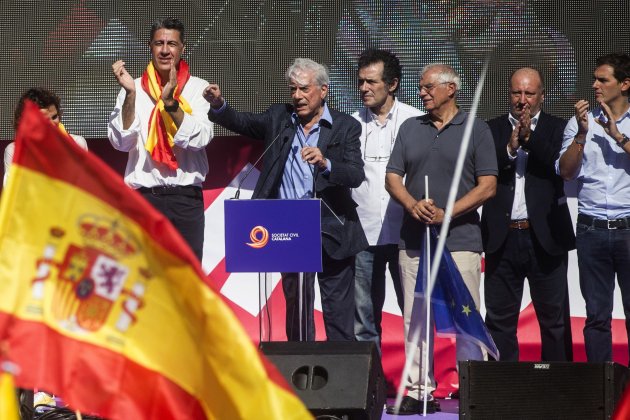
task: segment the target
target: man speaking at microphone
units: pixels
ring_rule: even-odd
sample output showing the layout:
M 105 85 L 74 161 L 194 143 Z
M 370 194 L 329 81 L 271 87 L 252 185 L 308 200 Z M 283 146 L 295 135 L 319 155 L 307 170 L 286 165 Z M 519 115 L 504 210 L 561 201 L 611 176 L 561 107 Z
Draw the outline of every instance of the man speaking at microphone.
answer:
M 211 105 L 209 119 L 239 134 L 265 142 L 262 172 L 259 177 L 252 199 L 299 199 L 318 198 L 322 200 L 321 213 L 323 271 L 318 274 L 327 340 L 333 341 L 354 341 L 354 255 L 367 248 L 368 244 L 356 212 L 356 203 L 352 200 L 350 189 L 358 187 L 365 178 L 360 149 L 360 124 L 349 115 L 330 109 L 325 100 L 328 92 L 329 74 L 324 66 L 309 59 L 297 58 L 285 73 L 293 104 L 275 104 L 262 113 L 248 113 L 235 111 L 223 98 L 219 86 L 212 84 L 205 89 L 204 96 Z M 315 328 L 313 315 L 314 297 L 314 273 L 304 273 L 303 314 L 299 314 L 298 273 L 282 273 L 282 282 L 286 303 L 286 330 L 288 341 L 315 340 Z

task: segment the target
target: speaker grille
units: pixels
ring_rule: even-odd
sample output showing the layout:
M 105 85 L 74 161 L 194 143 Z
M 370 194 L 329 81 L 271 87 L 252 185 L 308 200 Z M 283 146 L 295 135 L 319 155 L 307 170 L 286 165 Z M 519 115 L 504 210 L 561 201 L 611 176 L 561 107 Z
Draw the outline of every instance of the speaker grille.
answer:
M 611 363 L 581 363 L 559 362 L 546 363 L 518 362 L 476 362 L 471 361 L 460 363 L 460 417 L 465 419 L 606 419 L 610 417 L 628 376 L 628 369 L 620 365 Z
M 269 342 L 260 344 L 262 351 L 277 368 L 293 388 L 295 392 L 313 414 L 346 415 L 351 419 L 380 419 L 385 401 L 385 382 L 379 356 L 374 343 L 360 342 Z

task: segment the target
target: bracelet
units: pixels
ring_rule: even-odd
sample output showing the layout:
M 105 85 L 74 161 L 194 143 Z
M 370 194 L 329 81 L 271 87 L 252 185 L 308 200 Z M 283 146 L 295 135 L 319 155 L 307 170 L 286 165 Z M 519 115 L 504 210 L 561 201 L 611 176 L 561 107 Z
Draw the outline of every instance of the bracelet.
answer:
M 179 108 L 179 102 L 175 100 L 174 104 L 169 106 L 169 105 L 164 104 L 164 110 L 168 112 L 176 112 Z
M 576 144 L 578 148 L 578 152 L 583 152 L 584 146 L 585 143 L 583 142 L 581 143 L 574 139 L 574 143 Z
M 622 134 L 622 141 L 618 142 L 618 145 L 622 148 L 624 148 L 627 143 L 630 142 L 630 139 L 624 134 Z
M 585 137 L 582 141 L 578 141 L 577 139 L 577 135 L 575 138 L 574 136 L 574 140 L 576 144 L 583 145 L 586 143 L 586 139 Z

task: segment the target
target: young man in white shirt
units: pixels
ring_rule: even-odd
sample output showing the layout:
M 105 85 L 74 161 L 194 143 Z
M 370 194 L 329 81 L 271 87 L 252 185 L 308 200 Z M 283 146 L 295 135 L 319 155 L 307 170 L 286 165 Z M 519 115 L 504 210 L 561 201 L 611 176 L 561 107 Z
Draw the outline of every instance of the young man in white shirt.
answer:
M 400 125 L 409 118 L 422 115 L 422 111 L 398 101 L 395 95 L 401 85 L 402 67 L 397 57 L 387 50 L 369 49 L 361 54 L 358 61 L 358 87 L 364 107 L 352 114 L 361 124 L 361 148 L 366 178 L 359 187 L 352 190 L 352 196 L 358 205 L 357 211 L 369 243 L 369 248 L 357 254 L 355 261 L 355 338 L 360 341 L 375 341 L 380 351 L 382 310 L 384 305 L 386 270 L 390 272 L 393 281 L 399 307 L 402 311 L 403 298 L 398 268 L 398 245 L 403 213 L 402 207 L 391 198 L 385 189 L 385 171 Z

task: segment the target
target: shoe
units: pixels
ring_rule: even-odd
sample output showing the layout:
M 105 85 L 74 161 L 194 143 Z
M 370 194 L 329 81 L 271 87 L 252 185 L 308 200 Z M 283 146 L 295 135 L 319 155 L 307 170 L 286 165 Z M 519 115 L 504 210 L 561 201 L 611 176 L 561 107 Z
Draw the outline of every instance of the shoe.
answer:
M 460 393 L 459 388 L 458 390 L 454 391 L 449 394 L 449 397 L 452 399 L 459 399 L 460 397 Z
M 409 396 L 404 396 L 399 409 L 397 413 L 394 406 L 387 406 L 386 411 L 387 414 L 404 415 L 412 415 L 421 414 L 423 411 L 423 402 Z M 441 410 L 439 403 L 435 400 L 428 400 L 427 403 L 427 414 L 431 414 Z

